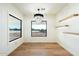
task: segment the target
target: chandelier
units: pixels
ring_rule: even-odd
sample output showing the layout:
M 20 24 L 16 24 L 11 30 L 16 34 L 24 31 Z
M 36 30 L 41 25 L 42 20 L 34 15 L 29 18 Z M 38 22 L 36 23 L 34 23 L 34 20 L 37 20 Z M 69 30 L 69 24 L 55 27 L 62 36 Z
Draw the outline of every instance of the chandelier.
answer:
M 38 10 L 38 13 L 34 14 L 34 18 L 37 24 L 41 23 L 43 21 L 44 17 L 44 15 L 40 13 L 40 9 L 36 9 Z

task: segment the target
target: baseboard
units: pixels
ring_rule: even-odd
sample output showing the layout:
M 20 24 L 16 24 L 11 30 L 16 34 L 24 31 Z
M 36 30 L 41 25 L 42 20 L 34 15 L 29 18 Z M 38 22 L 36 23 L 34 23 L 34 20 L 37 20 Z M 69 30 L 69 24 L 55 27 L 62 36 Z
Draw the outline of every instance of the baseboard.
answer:
M 57 42 L 23 42 L 26 43 L 42 43 L 40 44 L 44 43 L 48 44 L 49 43 L 57 44 Z

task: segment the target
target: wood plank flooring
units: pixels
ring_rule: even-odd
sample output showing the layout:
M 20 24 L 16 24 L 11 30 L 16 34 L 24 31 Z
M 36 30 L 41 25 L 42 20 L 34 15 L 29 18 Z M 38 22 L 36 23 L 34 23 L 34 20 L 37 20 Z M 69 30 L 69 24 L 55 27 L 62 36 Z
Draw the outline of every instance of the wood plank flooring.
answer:
M 60 44 L 54 43 L 23 43 L 23 44 L 10 54 L 9 56 L 72 56 L 72 54 L 71 54 L 59 45 Z

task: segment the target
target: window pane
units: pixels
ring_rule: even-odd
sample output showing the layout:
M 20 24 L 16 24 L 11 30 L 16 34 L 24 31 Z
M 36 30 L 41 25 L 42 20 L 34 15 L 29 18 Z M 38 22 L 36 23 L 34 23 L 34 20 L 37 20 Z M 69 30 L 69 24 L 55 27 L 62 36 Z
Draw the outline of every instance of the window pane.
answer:
M 48 22 L 44 21 L 40 24 L 38 24 L 34 21 L 32 21 L 32 30 L 31 28 L 32 34 L 31 32 L 33 38 L 34 37 L 46 37 L 47 35 L 47 23 Z

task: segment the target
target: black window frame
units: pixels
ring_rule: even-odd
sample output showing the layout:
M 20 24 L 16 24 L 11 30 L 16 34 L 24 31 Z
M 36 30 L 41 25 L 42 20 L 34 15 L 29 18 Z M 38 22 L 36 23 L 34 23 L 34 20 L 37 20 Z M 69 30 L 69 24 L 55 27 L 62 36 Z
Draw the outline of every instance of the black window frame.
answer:
M 20 38 L 22 38 L 22 20 L 15 16 L 11 14 L 8 15 L 20 21 L 20 37 L 18 37 L 9 41 L 10 42 L 14 41 Z

